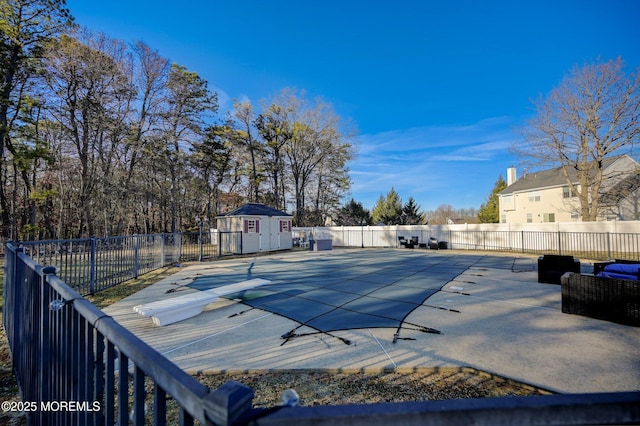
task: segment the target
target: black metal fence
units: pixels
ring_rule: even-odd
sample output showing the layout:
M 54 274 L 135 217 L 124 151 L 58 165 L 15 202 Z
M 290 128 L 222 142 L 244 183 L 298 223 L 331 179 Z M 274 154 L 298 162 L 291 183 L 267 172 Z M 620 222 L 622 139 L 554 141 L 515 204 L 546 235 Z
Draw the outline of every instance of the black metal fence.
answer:
M 238 397 L 249 404 L 238 406 L 244 410 L 250 408 L 252 390 L 234 382 L 230 382 L 213 392 L 187 374 L 90 303 L 53 274 L 56 268 L 39 266 L 19 248 L 6 244 L 3 322 L 12 356 L 14 371 L 21 390 L 22 400 L 14 409 L 27 412 L 31 425 L 127 425 L 131 419 L 135 425 L 150 424 L 192 424 L 195 418 L 202 424 L 226 424 L 231 422 L 234 407 Z M 5 411 L 12 410 L 12 405 L 2 406 Z M 168 399 L 175 408 L 168 407 Z
M 83 295 L 95 293 L 156 269 L 182 261 L 201 261 L 227 255 L 242 253 L 241 232 L 218 232 L 212 233 L 194 232 L 174 234 L 158 234 L 77 239 L 32 241 L 20 243 L 26 254 L 43 266 L 54 266 L 58 277 Z
M 483 250 L 492 251 L 509 251 L 533 254 L 551 254 L 572 255 L 579 258 L 596 260 L 621 259 L 638 259 L 640 255 L 640 233 L 622 233 L 566 232 L 516 231 L 447 231 L 442 233 L 442 238 L 448 241 L 451 248 Z
M 14 371 L 21 390 L 22 402 L 2 406 L 5 411 L 16 410 L 26 411 L 31 425 L 155 425 L 174 424 L 191 425 L 196 421 L 203 425 L 262 424 L 328 425 L 343 424 L 370 426 L 392 424 L 418 425 L 427 424 L 471 424 L 482 425 L 505 424 L 627 424 L 640 422 L 640 392 L 478 399 L 408 403 L 307 407 L 252 408 L 253 390 L 231 380 L 215 390 L 205 387 L 85 299 L 54 274 L 56 268 L 40 266 L 20 248 L 8 243 L 6 247 L 3 322 L 12 356 Z

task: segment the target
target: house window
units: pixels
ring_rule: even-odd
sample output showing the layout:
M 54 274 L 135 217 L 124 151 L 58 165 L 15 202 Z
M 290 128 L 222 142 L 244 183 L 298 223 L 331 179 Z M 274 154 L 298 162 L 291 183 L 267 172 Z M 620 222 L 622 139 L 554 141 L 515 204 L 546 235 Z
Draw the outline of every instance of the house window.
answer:
M 507 223 L 507 219 L 505 214 L 502 214 L 501 217 L 501 223 Z
M 555 213 L 544 213 L 543 216 L 543 222 L 555 222 Z
M 577 211 L 572 211 L 571 214 L 571 219 L 576 220 L 580 218 L 580 213 Z
M 244 220 L 244 232 L 247 233 L 258 233 L 259 231 L 259 221 L 255 219 L 248 219 Z
M 526 222 L 528 223 L 532 223 L 533 221 L 532 217 L 532 213 L 527 213 L 526 218 Z
M 569 186 L 565 186 L 564 188 L 563 186 L 563 198 L 572 198 L 576 196 L 573 192 Z
M 528 193 L 529 202 L 537 202 L 541 201 L 541 195 L 540 191 L 533 191 Z

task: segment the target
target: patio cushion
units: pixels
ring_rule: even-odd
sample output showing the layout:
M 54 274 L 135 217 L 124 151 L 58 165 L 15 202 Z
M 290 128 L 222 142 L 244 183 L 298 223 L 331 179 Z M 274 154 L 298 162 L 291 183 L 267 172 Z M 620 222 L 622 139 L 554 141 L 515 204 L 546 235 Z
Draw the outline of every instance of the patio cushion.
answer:
M 640 264 L 616 263 L 610 263 L 605 266 L 603 271 L 595 275 L 601 277 L 624 279 L 636 280 L 640 279 Z

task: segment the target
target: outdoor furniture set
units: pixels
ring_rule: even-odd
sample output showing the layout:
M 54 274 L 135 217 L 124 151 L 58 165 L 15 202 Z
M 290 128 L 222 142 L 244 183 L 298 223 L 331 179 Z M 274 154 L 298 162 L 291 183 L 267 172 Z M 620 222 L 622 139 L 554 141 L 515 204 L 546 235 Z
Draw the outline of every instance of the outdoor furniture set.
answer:
M 594 263 L 594 274 L 581 274 L 579 261 L 570 256 L 546 255 L 538 258 L 538 282 L 561 284 L 562 306 L 562 312 L 580 315 L 632 326 L 640 326 L 640 261 L 617 260 L 606 262 Z
M 412 236 L 409 241 L 403 236 L 399 236 L 398 238 L 400 245 L 406 248 L 412 249 L 416 247 L 426 249 L 447 249 L 449 244 L 445 241 L 438 241 L 436 238 L 432 237 L 429 238 L 428 242 L 424 243 L 419 243 L 419 236 Z
M 594 264 L 594 275 L 568 273 L 562 276 L 561 282 L 562 288 L 562 312 L 576 314 L 632 326 L 640 326 L 640 262 L 618 261 Z

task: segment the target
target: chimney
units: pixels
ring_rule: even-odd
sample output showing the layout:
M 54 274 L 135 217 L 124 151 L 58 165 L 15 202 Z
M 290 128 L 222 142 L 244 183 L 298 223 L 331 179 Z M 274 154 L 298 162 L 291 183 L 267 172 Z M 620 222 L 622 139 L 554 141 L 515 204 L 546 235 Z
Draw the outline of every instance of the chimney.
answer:
M 507 170 L 507 185 L 509 186 L 513 184 L 517 180 L 516 173 L 516 168 L 514 167 L 509 167 Z

